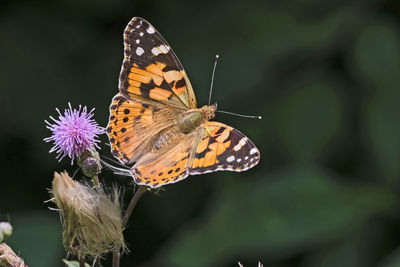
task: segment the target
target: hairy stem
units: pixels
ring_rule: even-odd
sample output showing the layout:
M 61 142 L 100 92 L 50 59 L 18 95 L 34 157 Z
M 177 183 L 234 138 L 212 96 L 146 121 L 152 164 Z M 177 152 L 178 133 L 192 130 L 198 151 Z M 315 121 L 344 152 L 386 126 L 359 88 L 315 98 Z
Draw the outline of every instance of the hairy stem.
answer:
M 133 211 L 133 210 L 137 203 L 139 199 L 146 190 L 146 187 L 144 186 L 139 186 L 132 199 L 129 204 L 125 214 L 123 218 L 123 225 L 124 227 L 127 223 Z M 112 267 L 119 267 L 120 265 L 120 250 L 116 250 L 113 252 Z

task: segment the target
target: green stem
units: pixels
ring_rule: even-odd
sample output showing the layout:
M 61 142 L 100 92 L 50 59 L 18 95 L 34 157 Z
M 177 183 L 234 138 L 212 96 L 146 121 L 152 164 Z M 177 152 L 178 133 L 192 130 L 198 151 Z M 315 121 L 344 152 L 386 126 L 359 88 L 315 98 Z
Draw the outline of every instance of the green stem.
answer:
M 92 177 L 93 182 L 96 187 L 100 187 L 100 183 L 99 180 L 98 175 L 96 175 Z

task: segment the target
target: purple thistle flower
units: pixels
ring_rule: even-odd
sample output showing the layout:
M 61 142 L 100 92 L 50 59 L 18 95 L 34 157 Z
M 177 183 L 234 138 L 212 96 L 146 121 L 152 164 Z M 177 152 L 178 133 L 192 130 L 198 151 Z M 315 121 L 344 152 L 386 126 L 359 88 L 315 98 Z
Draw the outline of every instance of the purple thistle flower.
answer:
M 94 116 L 93 112 L 94 108 L 88 113 L 86 105 L 83 109 L 80 105 L 78 110 L 72 108 L 70 103 L 68 103 L 69 109 L 64 110 L 64 114 L 63 116 L 57 107 L 56 109 L 59 115 L 58 120 L 50 116 L 54 123 L 51 123 L 45 120 L 48 129 L 52 131 L 52 136 L 48 137 L 43 140 L 46 142 L 54 142 L 54 145 L 49 152 L 50 153 L 55 151 L 58 154 L 56 158 L 60 161 L 66 156 L 70 156 L 72 164 L 75 157 L 79 157 L 84 151 L 95 147 L 99 148 L 97 144 L 99 140 L 95 139 L 104 132 L 104 128 L 100 127 L 92 117 Z

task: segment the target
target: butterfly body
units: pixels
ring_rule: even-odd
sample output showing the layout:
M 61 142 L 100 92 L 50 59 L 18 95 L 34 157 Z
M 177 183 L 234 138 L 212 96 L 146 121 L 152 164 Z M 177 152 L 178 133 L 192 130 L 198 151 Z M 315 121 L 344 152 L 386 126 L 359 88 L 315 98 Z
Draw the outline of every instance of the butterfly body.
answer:
M 198 108 L 193 89 L 187 76 L 181 64 L 169 45 L 153 26 L 143 19 L 139 18 L 133 18 L 124 31 L 124 60 L 121 71 L 119 83 L 120 92 L 113 99 L 110 109 L 110 118 L 107 130 L 113 153 L 123 164 L 133 164 L 131 170 L 135 183 L 156 187 L 182 180 L 190 174 L 199 174 L 221 170 L 243 171 L 257 164 L 260 158 L 259 151 L 249 139 L 237 130 L 227 125 L 209 120 L 215 117 L 216 105 L 208 105 Z
M 190 110 L 184 113 L 182 117 L 177 119 L 177 123 L 179 127 L 179 128 L 183 133 L 187 134 L 191 132 L 204 123 L 205 120 L 209 120 L 213 118 L 215 115 L 216 106 L 204 106 L 200 109 L 196 109 Z

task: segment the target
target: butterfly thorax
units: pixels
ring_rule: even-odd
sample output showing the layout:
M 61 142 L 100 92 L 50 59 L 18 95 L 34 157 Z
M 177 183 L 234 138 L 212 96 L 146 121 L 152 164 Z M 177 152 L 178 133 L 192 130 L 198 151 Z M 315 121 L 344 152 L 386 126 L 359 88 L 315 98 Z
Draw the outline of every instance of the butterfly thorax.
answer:
M 210 106 L 203 106 L 202 108 L 189 110 L 181 115 L 182 116 L 177 117 L 177 124 L 181 132 L 187 134 L 193 131 L 194 130 L 204 122 L 204 120 L 208 120 L 212 119 L 215 115 L 216 106 L 212 105 Z

